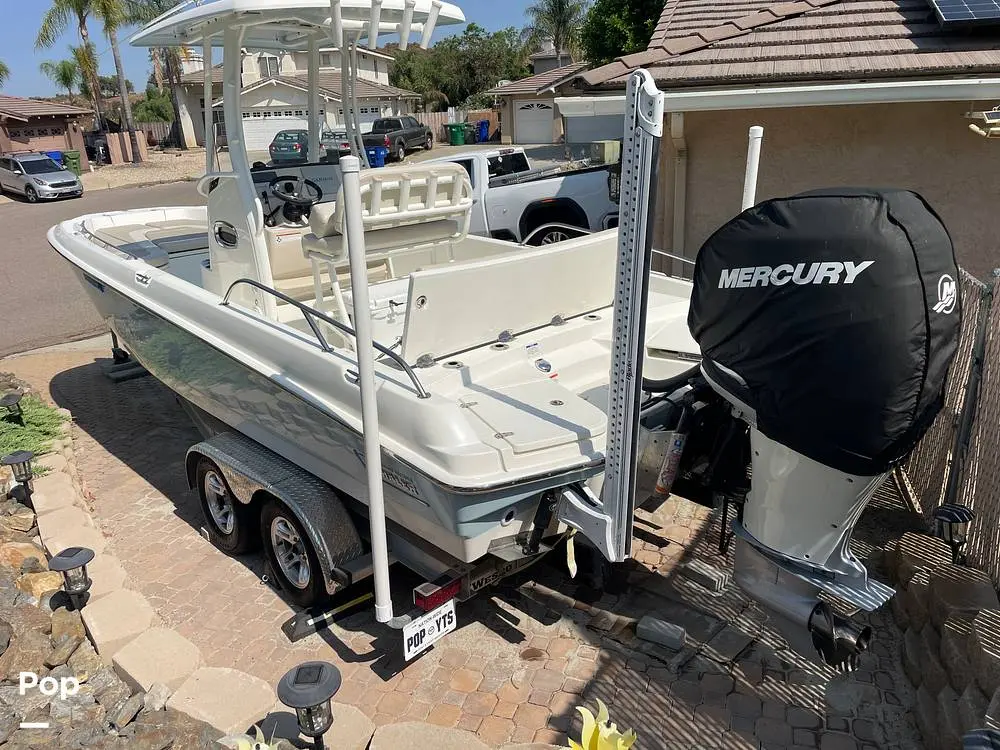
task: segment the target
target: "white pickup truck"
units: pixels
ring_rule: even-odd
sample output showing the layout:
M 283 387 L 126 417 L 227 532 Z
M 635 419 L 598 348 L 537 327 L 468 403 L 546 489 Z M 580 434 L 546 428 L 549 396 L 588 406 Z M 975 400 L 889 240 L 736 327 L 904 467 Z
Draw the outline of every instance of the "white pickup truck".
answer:
M 608 164 L 571 171 L 534 170 L 522 148 L 512 147 L 492 150 L 475 151 L 430 160 L 455 162 L 465 167 L 471 178 L 475 201 L 469 230 L 471 234 L 537 245 L 561 241 L 577 235 L 573 227 L 592 232 L 618 226 L 618 205 L 610 198 Z

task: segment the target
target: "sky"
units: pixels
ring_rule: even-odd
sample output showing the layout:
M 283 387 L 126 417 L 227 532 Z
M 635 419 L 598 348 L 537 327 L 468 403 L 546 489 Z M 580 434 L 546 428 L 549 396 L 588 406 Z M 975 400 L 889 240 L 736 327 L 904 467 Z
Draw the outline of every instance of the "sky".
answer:
M 0 48 L 0 59 L 10 68 L 10 76 L 0 92 L 15 96 L 50 96 L 60 93 L 52 82 L 39 72 L 40 63 L 47 60 L 56 61 L 70 58 L 69 45 L 79 43 L 75 24 L 60 37 L 52 48 L 35 51 L 34 44 L 41 19 L 49 6 L 48 0 L 0 0 L 0 18 L 6 30 Z M 497 30 L 509 26 L 522 27 L 524 10 L 532 0 L 509 0 L 505 2 L 490 0 L 451 0 L 461 7 L 468 21 L 477 23 L 489 30 Z M 151 69 L 147 49 L 130 47 L 126 41 L 133 31 L 130 29 L 119 34 L 121 52 L 126 75 L 137 91 L 143 90 Z M 92 21 L 88 25 L 99 56 L 101 75 L 115 75 L 114 59 L 109 44 L 101 32 L 99 22 Z M 434 39 L 463 30 L 461 26 L 449 26 L 443 32 L 435 32 Z M 387 36 L 381 41 L 390 41 Z

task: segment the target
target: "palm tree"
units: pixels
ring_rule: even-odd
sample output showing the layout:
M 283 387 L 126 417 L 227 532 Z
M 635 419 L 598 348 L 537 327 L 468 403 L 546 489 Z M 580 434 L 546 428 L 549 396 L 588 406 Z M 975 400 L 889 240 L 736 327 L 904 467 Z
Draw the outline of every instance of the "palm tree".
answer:
M 92 0 L 51 0 L 52 4 L 43 17 L 35 43 L 36 49 L 52 47 L 71 22 L 75 22 L 84 47 L 90 45 L 90 37 L 87 23 L 92 11 Z M 92 67 L 79 66 L 84 79 L 94 96 L 96 123 L 98 130 L 102 129 L 103 117 L 100 94 L 100 87 L 97 77 L 97 67 L 95 63 Z M 74 56 L 79 64 L 79 57 Z
M 558 65 L 563 66 L 563 51 L 575 51 L 578 46 L 579 33 L 586 16 L 587 4 L 582 0 L 538 0 L 525 11 L 529 23 L 524 32 L 531 44 L 536 47 L 549 39 L 554 44 Z
M 112 51 L 118 79 L 122 106 L 124 125 L 129 134 L 134 164 L 138 164 L 142 162 L 138 139 L 134 124 L 132 109 L 118 42 L 118 30 L 129 23 L 127 0 L 90 0 L 94 15 L 102 21 L 105 34 L 109 41 Z
M 0 86 L 3 86 L 9 76 L 9 68 L 0 60 Z
M 75 59 L 69 59 L 56 62 L 48 61 L 42 62 L 39 67 L 40 71 L 60 88 L 66 90 L 68 95 L 72 98 L 74 89 L 80 80 L 80 70 Z

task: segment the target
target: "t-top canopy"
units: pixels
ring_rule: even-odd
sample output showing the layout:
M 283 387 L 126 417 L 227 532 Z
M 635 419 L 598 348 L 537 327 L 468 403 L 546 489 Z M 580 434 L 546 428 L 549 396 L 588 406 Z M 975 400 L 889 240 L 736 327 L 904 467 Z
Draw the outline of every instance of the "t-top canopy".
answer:
M 411 33 L 421 34 L 420 46 L 426 47 L 436 26 L 465 23 L 464 13 L 456 5 L 437 0 L 187 0 L 136 32 L 129 42 L 135 47 L 191 46 L 201 43 L 205 36 L 212 36 L 214 45 L 222 45 L 221 31 L 230 26 L 245 26 L 242 47 L 253 49 L 288 50 L 307 48 L 310 36 L 318 29 L 322 30 L 337 48 L 341 46 L 340 30 L 361 32 L 373 49 L 378 34 L 399 34 L 401 48 L 406 48 Z M 371 36 L 372 27 L 376 25 L 379 33 Z

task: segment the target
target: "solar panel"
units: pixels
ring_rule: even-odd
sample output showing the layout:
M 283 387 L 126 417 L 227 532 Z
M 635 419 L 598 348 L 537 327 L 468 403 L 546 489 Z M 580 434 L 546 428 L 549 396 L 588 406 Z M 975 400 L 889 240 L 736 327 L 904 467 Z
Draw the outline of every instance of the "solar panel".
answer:
M 968 25 L 991 25 L 1000 24 L 1000 0 L 930 0 L 942 26 L 949 27 Z

